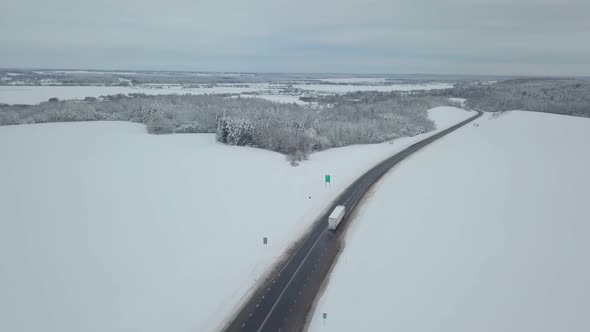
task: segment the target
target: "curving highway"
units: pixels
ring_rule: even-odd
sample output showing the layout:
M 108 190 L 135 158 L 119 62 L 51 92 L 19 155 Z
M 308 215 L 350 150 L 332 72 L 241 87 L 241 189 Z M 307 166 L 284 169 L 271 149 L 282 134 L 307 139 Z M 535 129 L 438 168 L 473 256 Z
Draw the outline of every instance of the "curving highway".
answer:
M 483 113 L 479 111 L 477 115 L 444 130 L 410 146 L 375 166 L 360 177 L 338 197 L 324 215 L 317 219 L 312 229 L 300 243 L 280 270 L 262 287 L 258 290 L 240 310 L 235 317 L 224 330 L 229 332 L 238 331 L 301 331 L 305 325 L 305 321 L 314 300 L 335 259 L 340 244 L 338 236 L 339 231 L 328 230 L 328 216 L 337 205 L 344 205 L 346 209 L 345 216 L 338 229 L 342 229 L 357 204 L 372 185 L 376 183 L 388 170 L 422 148 L 480 117 Z

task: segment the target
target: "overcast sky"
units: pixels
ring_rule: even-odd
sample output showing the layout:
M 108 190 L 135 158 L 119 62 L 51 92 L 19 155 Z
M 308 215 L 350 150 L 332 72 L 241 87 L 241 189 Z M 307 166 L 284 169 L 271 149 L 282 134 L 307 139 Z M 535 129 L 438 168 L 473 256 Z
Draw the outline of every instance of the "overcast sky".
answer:
M 332 0 L 231 0 L 200 1 L 196 0 L 94 0 L 1 0 L 0 5 L 0 67 L 15 67 L 101 69 L 143 69 L 221 71 L 392 73 L 534 75 L 590 75 L 590 0 Z

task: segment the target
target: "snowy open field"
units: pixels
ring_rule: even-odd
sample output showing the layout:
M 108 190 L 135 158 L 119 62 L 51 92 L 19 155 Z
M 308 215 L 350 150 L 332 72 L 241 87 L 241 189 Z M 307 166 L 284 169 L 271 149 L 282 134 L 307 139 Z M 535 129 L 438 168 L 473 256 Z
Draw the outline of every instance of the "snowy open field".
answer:
M 114 332 L 119 331 L 211 331 L 219 328 L 261 276 L 307 227 L 326 205 L 357 176 L 376 163 L 428 134 L 381 144 L 352 146 L 316 153 L 298 167 L 290 167 L 282 154 L 252 148 L 229 146 L 216 143 L 212 134 L 148 135 L 142 125 L 120 122 L 81 122 L 0 127 L 0 205 L 0 286 L 0 331 Z M 429 112 L 441 129 L 474 114 L 445 106 Z M 324 188 L 324 174 L 332 174 L 332 188 Z M 262 245 L 262 236 L 270 238 L 267 248 Z
M 423 90 L 451 88 L 454 84 L 448 83 L 404 84 L 383 85 L 371 84 L 364 85 L 354 84 L 298 84 L 294 85 L 281 83 L 241 83 L 239 84 L 205 84 L 198 86 L 185 86 L 178 84 L 146 84 L 135 86 L 60 86 L 44 85 L 40 86 L 12 85 L 0 86 L 0 103 L 11 104 L 37 104 L 55 97 L 61 100 L 74 99 L 82 100 L 87 97 L 97 97 L 109 95 L 140 93 L 151 95 L 176 94 L 239 94 L 249 97 L 257 97 L 277 102 L 306 104 L 298 99 L 301 95 L 318 94 L 340 94 L 357 91 L 379 91 L 383 92 Z M 291 87 L 299 89 L 299 92 L 292 92 Z M 257 95 L 244 95 L 246 93 L 257 93 Z M 355 79 L 343 79 L 352 80 L 351 83 L 355 83 Z
M 61 100 L 70 99 L 83 99 L 86 97 L 98 97 L 108 95 L 138 93 L 142 93 L 150 95 L 175 94 L 236 94 L 252 92 L 269 91 L 269 84 L 253 84 L 249 86 L 239 85 L 227 85 L 205 86 L 197 88 L 184 88 L 178 85 L 161 85 L 151 86 L 147 85 L 134 87 L 108 86 L 0 86 L 0 103 L 13 104 L 37 104 L 53 97 L 57 97 Z
M 300 100 L 298 96 L 283 94 L 258 94 L 254 95 L 248 94 L 243 94 L 239 96 L 245 98 L 260 98 L 268 100 L 275 102 L 284 103 L 294 103 L 302 105 L 309 105 L 312 103 Z
M 371 83 L 373 84 L 378 83 L 382 83 L 386 81 L 386 78 L 371 78 L 356 77 L 352 78 L 329 78 L 321 79 L 320 81 L 332 83 L 342 84 L 353 83 Z
M 443 89 L 452 88 L 454 84 L 448 83 L 426 83 L 424 84 L 402 84 L 380 85 L 370 85 L 334 84 L 308 84 L 294 85 L 293 87 L 303 90 L 316 91 L 316 92 L 341 94 L 358 91 L 377 91 L 381 92 L 400 91 L 408 92 L 406 91 L 424 90 Z
M 590 331 L 590 206 L 587 201 L 590 196 L 590 149 L 590 119 L 529 112 L 514 111 L 492 119 L 488 115 L 477 121 L 479 127 L 470 125 L 434 144 L 397 167 L 385 177 L 362 208 L 348 231 L 345 246 L 311 320 L 310 331 L 452 331 L 456 332 L 489 331 L 566 331 L 577 332 Z M 328 313 L 325 328 L 321 313 Z

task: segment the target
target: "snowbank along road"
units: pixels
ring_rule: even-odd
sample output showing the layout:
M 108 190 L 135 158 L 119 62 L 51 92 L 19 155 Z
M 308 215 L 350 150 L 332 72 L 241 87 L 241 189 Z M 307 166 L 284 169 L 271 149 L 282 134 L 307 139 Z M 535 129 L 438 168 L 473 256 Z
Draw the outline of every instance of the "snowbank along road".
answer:
M 372 185 L 376 183 L 389 169 L 420 149 L 454 131 L 481 116 L 482 112 L 478 111 L 477 115 L 412 145 L 375 166 L 360 177 L 339 196 L 319 219 L 314 224 L 312 228 L 278 272 L 251 297 L 227 326 L 226 331 L 298 331 L 303 329 L 307 315 L 324 279 L 327 275 L 337 253 L 339 244 L 338 237 L 338 230 L 334 231 L 328 230 L 328 216 L 337 205 L 344 205 L 347 209 L 341 224 L 345 224 L 357 204 Z

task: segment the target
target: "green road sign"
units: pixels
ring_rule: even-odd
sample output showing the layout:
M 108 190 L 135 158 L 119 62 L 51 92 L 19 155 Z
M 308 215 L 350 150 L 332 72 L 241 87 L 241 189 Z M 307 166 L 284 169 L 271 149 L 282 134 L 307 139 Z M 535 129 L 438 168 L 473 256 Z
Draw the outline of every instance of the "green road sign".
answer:
M 330 183 L 331 181 L 330 182 L 331 178 L 330 175 L 325 175 L 325 181 L 326 183 Z

